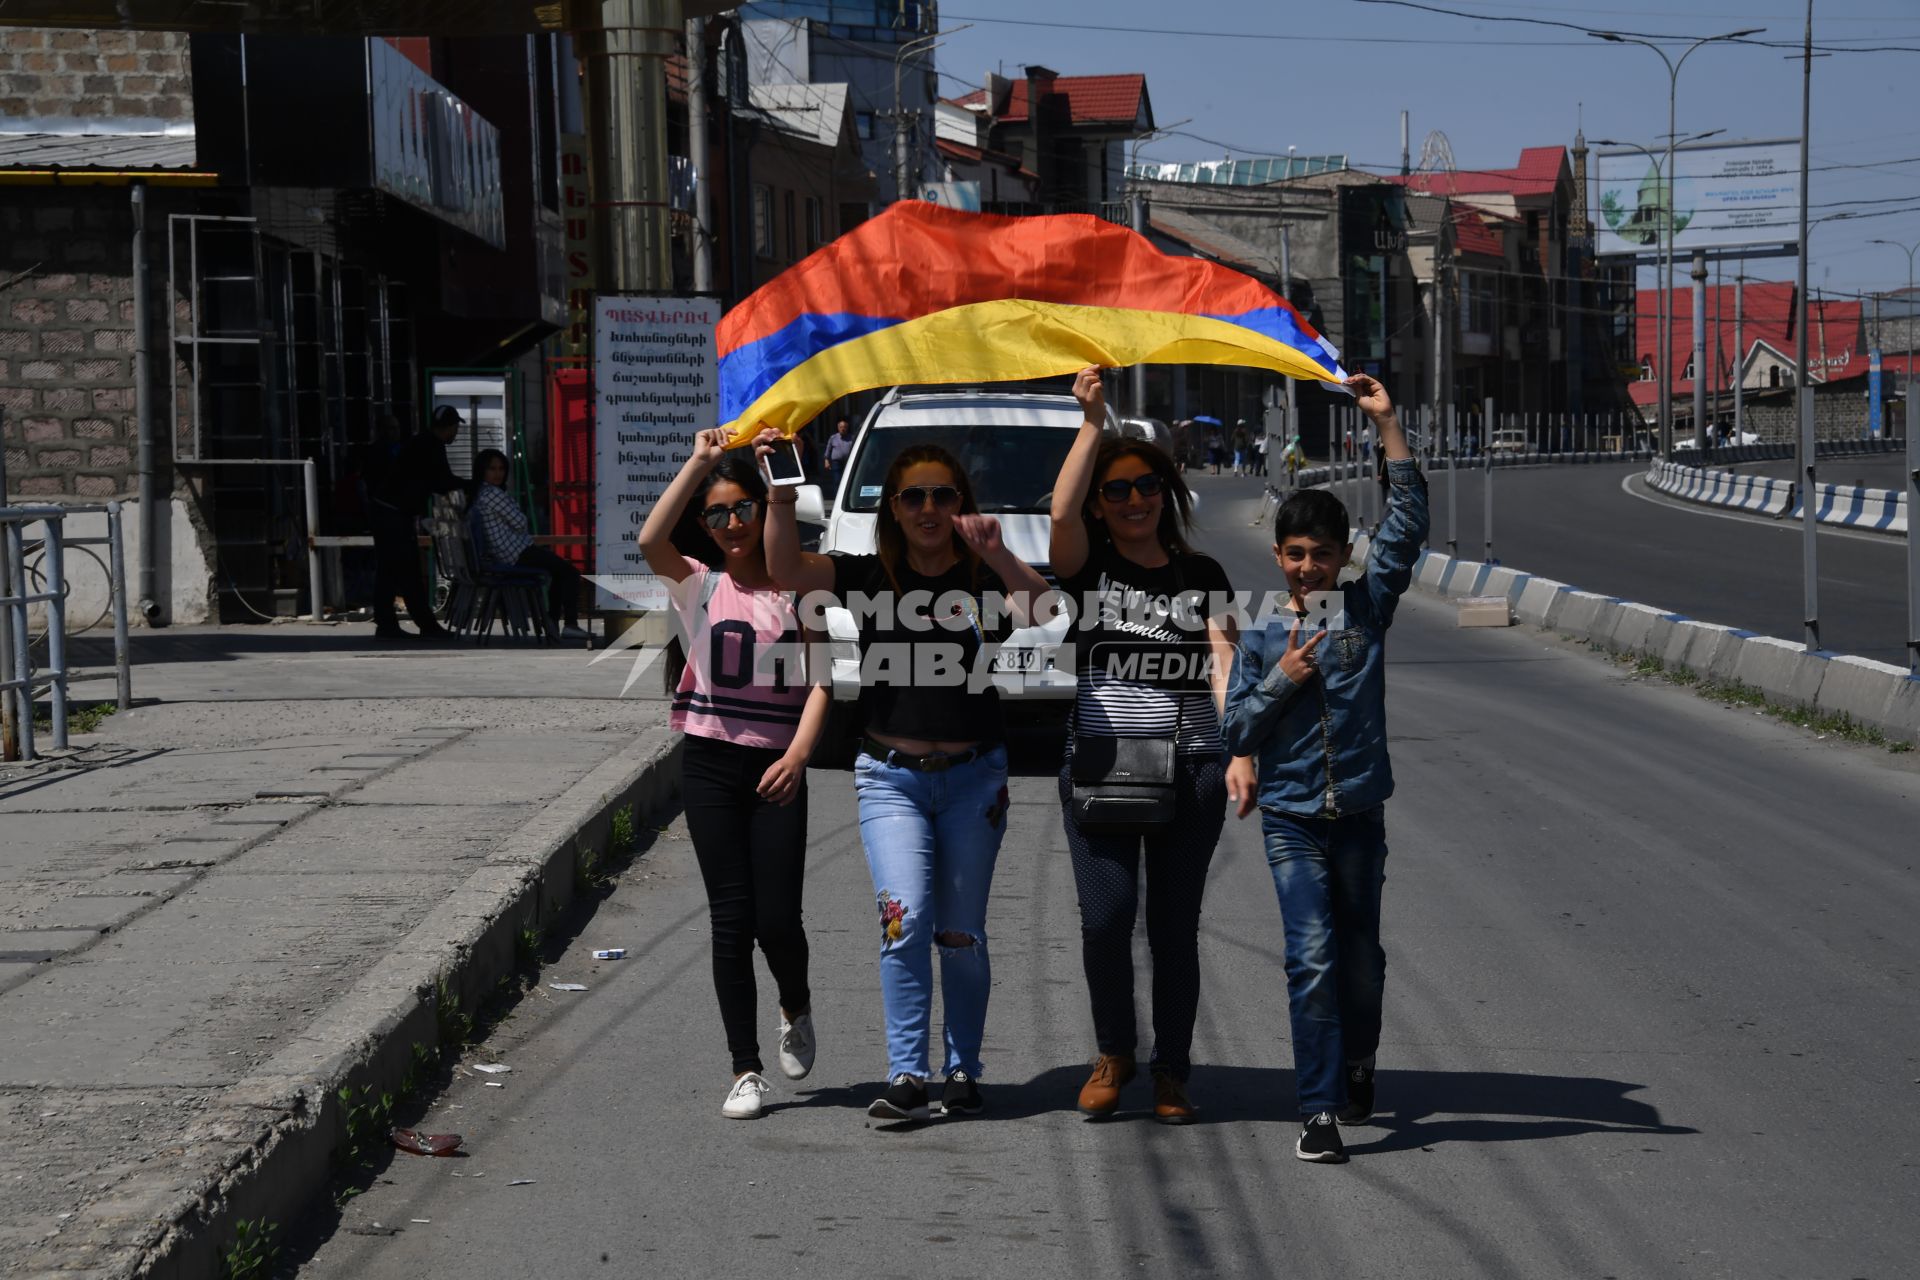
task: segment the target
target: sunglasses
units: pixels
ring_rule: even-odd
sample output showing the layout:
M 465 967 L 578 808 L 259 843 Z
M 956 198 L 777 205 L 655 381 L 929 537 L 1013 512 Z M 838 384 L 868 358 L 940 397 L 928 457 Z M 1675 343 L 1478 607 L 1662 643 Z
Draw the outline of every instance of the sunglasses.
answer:
M 1125 502 L 1131 491 L 1137 491 L 1144 498 L 1150 498 L 1161 493 L 1164 488 L 1164 480 L 1158 473 L 1150 472 L 1129 479 L 1114 479 L 1104 482 L 1100 487 L 1100 494 L 1106 501 L 1117 504 Z
M 760 506 L 758 500 L 748 498 L 729 505 L 717 504 L 706 508 L 700 512 L 700 518 L 708 528 L 716 531 L 727 527 L 733 517 L 737 517 L 743 525 L 752 523 Z
M 899 489 L 894 498 L 909 510 L 919 510 L 930 502 L 937 509 L 952 509 L 959 505 L 961 495 L 956 487 L 949 485 L 933 486 L 912 486 Z

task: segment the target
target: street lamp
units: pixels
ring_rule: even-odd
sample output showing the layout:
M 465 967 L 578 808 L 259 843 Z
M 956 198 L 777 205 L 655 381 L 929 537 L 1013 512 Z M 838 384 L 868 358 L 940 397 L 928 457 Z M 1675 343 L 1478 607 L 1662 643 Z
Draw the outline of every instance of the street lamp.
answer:
M 1596 139 L 1594 146 L 1630 148 L 1646 157 L 1655 174 L 1657 186 L 1665 185 L 1667 205 L 1664 222 L 1667 234 L 1661 236 L 1660 255 L 1656 260 L 1656 289 L 1658 300 L 1656 311 L 1656 331 L 1659 402 L 1657 425 L 1662 432 L 1662 453 L 1671 453 L 1670 425 L 1672 367 L 1672 301 L 1662 269 L 1673 223 L 1673 188 L 1670 169 L 1663 169 L 1661 160 L 1649 149 L 1634 142 L 1609 139 Z M 1725 129 L 1716 129 L 1690 135 L 1677 141 L 1679 145 L 1691 144 L 1724 133 Z
M 1661 287 L 1664 295 L 1672 293 L 1673 205 L 1677 189 L 1673 164 L 1676 135 L 1675 115 L 1678 74 L 1685 61 L 1693 52 L 1707 44 L 1735 40 L 1762 33 L 1765 28 L 1753 28 L 1703 38 L 1692 42 L 1676 61 L 1654 42 L 1608 31 L 1588 31 L 1588 35 L 1613 43 L 1638 44 L 1654 51 L 1668 68 L 1670 77 L 1669 123 L 1665 177 L 1668 206 L 1667 229 Z M 1660 386 L 1660 404 L 1663 456 L 1672 453 L 1672 407 L 1669 381 L 1663 377 Z M 1696 441 L 1703 457 L 1705 447 L 1705 422 L 1695 422 Z M 1670 335 L 1664 342 L 1670 348 Z
M 902 106 L 902 76 L 904 59 L 909 55 L 930 52 L 951 35 L 970 28 L 974 24 L 968 23 L 918 37 L 900 45 L 893 58 L 893 106 L 892 121 L 894 133 L 896 184 L 895 201 L 908 199 L 908 148 L 904 114 Z
M 1905 343 L 1907 358 L 1905 429 L 1906 488 L 1908 512 L 1907 552 L 1908 586 L 1908 624 L 1907 650 L 1910 675 L 1920 676 L 1920 528 L 1920 463 L 1920 411 L 1920 389 L 1915 386 L 1913 364 L 1914 260 L 1920 243 L 1910 246 L 1886 239 L 1875 239 L 1868 243 L 1893 246 L 1905 252 L 1909 261 L 1907 334 Z

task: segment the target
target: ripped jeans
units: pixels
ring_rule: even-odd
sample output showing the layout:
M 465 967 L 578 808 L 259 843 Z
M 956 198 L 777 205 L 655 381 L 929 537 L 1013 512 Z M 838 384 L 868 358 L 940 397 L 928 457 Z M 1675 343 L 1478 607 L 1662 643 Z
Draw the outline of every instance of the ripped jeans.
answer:
M 932 985 L 931 947 L 940 943 L 946 1074 L 961 1069 L 977 1077 L 991 980 L 985 921 L 990 882 L 1008 818 L 1007 761 L 1004 747 L 995 747 L 973 761 L 940 772 L 926 773 L 883 762 L 863 752 L 855 763 L 855 779 L 862 838 L 877 901 L 881 981 L 887 1025 L 889 1078 L 903 1073 L 928 1078 Z

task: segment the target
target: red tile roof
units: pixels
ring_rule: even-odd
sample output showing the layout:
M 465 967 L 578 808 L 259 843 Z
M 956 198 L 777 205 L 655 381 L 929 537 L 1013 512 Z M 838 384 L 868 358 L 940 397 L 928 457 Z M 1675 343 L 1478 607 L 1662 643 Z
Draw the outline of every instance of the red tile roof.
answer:
M 1054 82 L 1054 91 L 1067 95 L 1071 120 L 1077 124 L 1110 123 L 1131 123 L 1138 118 L 1146 91 L 1145 74 L 1118 75 L 1058 76 Z M 997 119 L 1007 122 L 1022 122 L 1028 118 L 1027 83 L 1023 78 L 1012 81 L 1006 111 Z M 959 98 L 949 100 L 955 105 L 972 108 L 984 106 L 987 99 L 984 90 L 976 90 Z
M 1459 169 L 1452 172 L 1420 173 L 1409 175 L 1389 175 L 1383 180 L 1406 185 L 1410 190 L 1439 195 L 1505 194 L 1520 197 L 1552 195 L 1564 175 L 1571 177 L 1564 146 L 1543 146 L 1523 149 L 1518 166 L 1506 169 Z
M 1035 176 L 1023 167 L 1020 157 L 1004 152 L 978 147 L 943 138 L 936 138 L 936 148 L 939 152 L 967 162 L 996 164 L 1030 177 Z
M 1816 374 L 1831 382 L 1866 375 L 1870 359 L 1862 335 L 1863 304 L 1856 300 L 1836 300 L 1810 297 L 1808 313 L 1809 358 Z M 1764 342 L 1791 361 L 1795 352 L 1794 287 L 1791 282 L 1754 282 L 1745 289 L 1740 340 L 1750 354 L 1755 342 Z M 1706 289 L 1705 308 L 1708 392 L 1729 390 L 1731 368 L 1742 358 L 1735 341 L 1736 286 L 1726 285 Z M 1693 300 L 1690 287 L 1675 290 L 1670 369 L 1681 374 L 1691 359 Z M 1635 359 L 1652 356 L 1658 351 L 1658 290 L 1640 290 L 1637 296 Z M 1650 405 L 1658 400 L 1658 381 L 1636 381 L 1628 387 L 1635 404 Z M 1672 394 L 1677 402 L 1691 398 L 1693 381 L 1675 377 Z M 1905 369 L 1905 357 L 1884 357 L 1883 369 Z
M 1500 236 L 1479 212 L 1464 206 L 1452 206 L 1452 214 L 1458 251 L 1462 253 L 1480 254 L 1497 258 L 1504 258 L 1504 246 Z

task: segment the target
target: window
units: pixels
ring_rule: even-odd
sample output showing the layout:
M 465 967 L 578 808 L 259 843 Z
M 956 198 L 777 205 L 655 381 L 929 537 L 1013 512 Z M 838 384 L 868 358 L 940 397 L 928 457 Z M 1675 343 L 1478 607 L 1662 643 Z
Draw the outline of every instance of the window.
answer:
M 822 217 L 822 209 L 820 201 L 813 196 L 805 199 L 805 217 L 807 236 L 807 243 L 809 251 L 817 249 L 827 242 Z
M 1695 379 L 1695 364 L 1690 357 L 1684 369 L 1681 381 L 1690 382 Z
M 875 113 L 868 111 L 855 112 L 855 125 L 857 137 L 862 140 L 872 140 L 875 135 Z
M 1769 389 L 1777 389 L 1782 385 L 1781 370 L 1777 364 L 1769 368 L 1768 373 L 1768 383 Z
M 1492 334 L 1497 327 L 1497 305 L 1496 282 L 1491 276 L 1479 273 L 1463 273 L 1460 282 L 1460 300 L 1462 331 L 1479 334 Z
M 754 184 L 752 192 L 753 240 L 755 256 L 769 259 L 775 255 L 773 222 L 773 202 L 771 188 L 764 184 Z
M 785 191 L 783 197 L 786 255 L 789 260 L 796 260 L 800 257 L 795 195 L 792 191 Z
M 1653 363 L 1650 355 L 1643 355 L 1640 359 L 1640 373 L 1639 380 L 1643 382 L 1653 382 L 1655 377 Z

